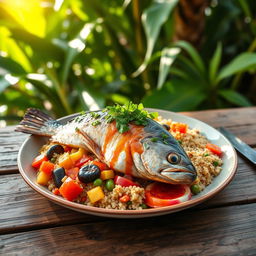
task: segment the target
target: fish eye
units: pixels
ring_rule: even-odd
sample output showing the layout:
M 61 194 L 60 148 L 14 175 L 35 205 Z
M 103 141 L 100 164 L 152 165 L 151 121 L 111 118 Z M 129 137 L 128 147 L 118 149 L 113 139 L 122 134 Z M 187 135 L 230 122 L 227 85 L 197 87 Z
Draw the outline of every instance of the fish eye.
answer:
M 172 164 L 176 164 L 180 161 L 180 157 L 176 154 L 174 153 L 170 153 L 167 157 L 168 162 L 170 162 Z

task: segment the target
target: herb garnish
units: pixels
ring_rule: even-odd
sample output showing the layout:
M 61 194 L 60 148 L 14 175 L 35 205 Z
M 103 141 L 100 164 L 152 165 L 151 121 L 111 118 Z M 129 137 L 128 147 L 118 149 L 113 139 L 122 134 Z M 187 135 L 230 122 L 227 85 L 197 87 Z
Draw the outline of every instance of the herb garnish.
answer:
M 92 124 L 94 126 L 96 126 L 102 123 L 98 120 L 95 121 L 93 121 Z
M 147 118 L 156 118 L 159 114 L 155 112 L 150 113 L 144 109 L 143 104 L 134 104 L 130 101 L 129 103 L 122 106 L 117 104 L 114 106 L 110 106 L 106 107 L 105 111 L 108 111 L 106 118 L 109 123 L 114 121 L 115 119 L 116 123 L 116 127 L 120 133 L 123 133 L 129 130 L 129 122 L 133 122 L 137 125 L 147 126 L 148 122 Z

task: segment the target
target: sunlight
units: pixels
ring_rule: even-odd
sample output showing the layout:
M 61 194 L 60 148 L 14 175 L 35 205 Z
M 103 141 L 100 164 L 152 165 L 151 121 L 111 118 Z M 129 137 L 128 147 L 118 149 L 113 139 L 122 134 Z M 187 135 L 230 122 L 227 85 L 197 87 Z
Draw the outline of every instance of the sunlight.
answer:
M 20 79 L 16 77 L 9 74 L 7 74 L 4 76 L 5 80 L 6 80 L 12 85 L 16 84 L 19 80 Z
M 92 96 L 88 93 L 85 91 L 83 91 L 82 94 L 82 96 L 85 102 L 89 109 L 89 110 L 93 111 L 94 110 L 99 110 L 99 106 Z
M 55 11 L 59 11 L 59 10 L 61 7 L 64 1 L 65 0 L 55 0 L 54 9 Z

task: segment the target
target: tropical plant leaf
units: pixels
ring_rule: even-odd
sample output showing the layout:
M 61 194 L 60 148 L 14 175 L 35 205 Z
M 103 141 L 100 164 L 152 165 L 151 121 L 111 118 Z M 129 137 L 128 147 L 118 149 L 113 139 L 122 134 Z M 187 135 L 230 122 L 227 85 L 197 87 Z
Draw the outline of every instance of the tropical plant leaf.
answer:
M 231 103 L 235 104 L 235 105 L 244 107 L 251 106 L 252 106 L 252 104 L 246 97 L 235 91 L 227 89 L 223 89 L 218 91 L 219 95 L 220 95 L 226 100 Z
M 149 60 L 152 54 L 154 47 L 162 26 L 165 23 L 169 16 L 171 12 L 174 8 L 178 2 L 178 0 L 155 0 L 150 7 L 143 11 L 142 18 L 142 23 L 145 31 L 147 43 L 147 48 L 144 60 L 140 67 L 133 73 L 133 77 L 135 77 L 142 73 L 146 68 L 148 64 L 148 60 Z
M 1 93 L 8 87 L 17 83 L 19 80 L 18 78 L 10 75 L 11 74 L 7 74 L 4 76 L 0 76 L 0 93 Z
M 10 58 L 6 57 L 0 56 L 0 65 L 1 69 L 5 70 L 7 74 L 8 73 L 16 75 L 24 75 L 27 73 L 21 65 Z
M 159 71 L 158 78 L 157 89 L 161 89 L 165 81 L 170 68 L 173 63 L 178 55 L 181 51 L 181 49 L 176 47 L 171 47 L 173 48 L 164 48 L 162 51 L 162 55 L 160 61 Z
M 210 59 L 209 70 L 209 78 L 212 84 L 214 84 L 216 79 L 216 75 L 220 64 L 222 52 L 222 44 L 220 43 L 218 43 L 217 47 L 211 60 Z
M 145 97 L 142 101 L 145 107 L 150 107 L 164 109 L 174 111 L 183 111 L 194 110 L 202 101 L 206 99 L 206 94 L 199 88 L 193 85 L 191 81 L 190 82 L 182 80 L 174 79 L 164 85 L 161 90 L 154 90 L 151 95 Z
M 256 53 L 252 53 L 246 52 L 248 53 L 243 53 L 238 56 L 235 58 L 228 64 L 221 69 L 217 78 L 217 80 L 218 82 L 223 79 L 233 75 L 239 72 L 246 71 L 250 70 L 248 69 L 256 68 Z
M 189 55 L 193 61 L 198 70 L 203 74 L 205 73 L 205 66 L 203 61 L 201 57 L 194 47 L 189 43 L 185 41 L 179 41 L 174 43 L 174 46 L 179 47 L 185 50 Z

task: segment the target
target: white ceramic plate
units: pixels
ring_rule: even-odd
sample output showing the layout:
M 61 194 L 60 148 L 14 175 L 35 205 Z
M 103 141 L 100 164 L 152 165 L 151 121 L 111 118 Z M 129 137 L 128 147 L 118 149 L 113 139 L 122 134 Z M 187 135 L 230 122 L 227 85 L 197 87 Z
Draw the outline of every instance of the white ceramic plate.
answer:
M 237 156 L 235 150 L 227 139 L 218 131 L 212 127 L 196 119 L 172 112 L 155 109 L 150 109 L 148 110 L 158 112 L 163 118 L 188 124 L 190 128 L 196 128 L 200 130 L 202 134 L 206 136 L 208 140 L 217 145 L 220 146 L 223 152 L 223 168 L 221 172 L 205 190 L 197 195 L 192 197 L 191 200 L 176 205 L 142 210 L 116 210 L 106 209 L 88 206 L 68 201 L 61 197 L 53 194 L 45 187 L 37 184 L 36 181 L 36 173 L 31 164 L 33 160 L 38 153 L 42 145 L 46 143 L 47 138 L 32 135 L 23 143 L 19 151 L 18 158 L 18 166 L 21 174 L 25 181 L 35 190 L 43 196 L 58 204 L 76 211 L 99 216 L 121 218 L 138 218 L 162 215 L 179 211 L 196 205 L 212 197 L 216 194 L 220 192 L 223 188 L 227 186 L 234 176 L 237 168 Z M 61 123 L 65 123 L 76 115 L 71 115 L 60 119 Z

